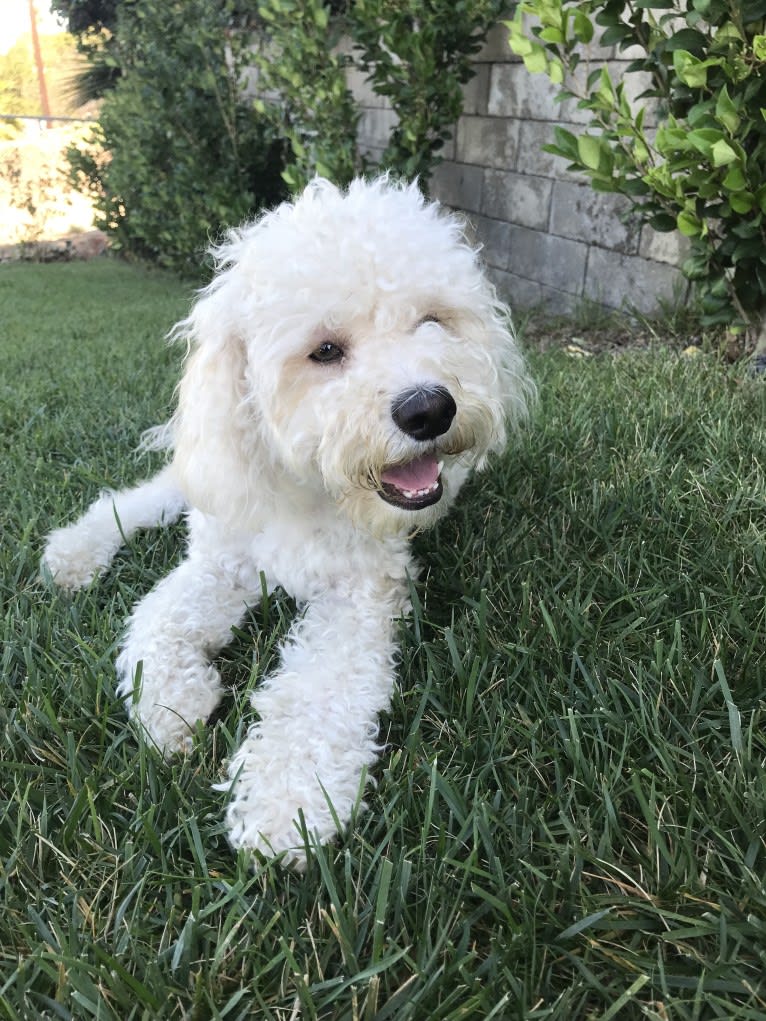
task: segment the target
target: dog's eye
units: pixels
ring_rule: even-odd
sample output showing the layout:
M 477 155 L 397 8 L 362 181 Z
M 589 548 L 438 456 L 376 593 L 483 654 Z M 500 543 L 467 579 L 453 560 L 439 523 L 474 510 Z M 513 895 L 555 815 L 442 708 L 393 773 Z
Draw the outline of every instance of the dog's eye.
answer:
M 435 314 L 427 314 L 419 320 L 418 325 L 419 326 L 429 323 L 441 324 L 440 318 Z
M 344 357 L 344 350 L 338 345 L 329 341 L 325 341 L 316 348 L 309 356 L 312 361 L 324 364 L 338 362 Z

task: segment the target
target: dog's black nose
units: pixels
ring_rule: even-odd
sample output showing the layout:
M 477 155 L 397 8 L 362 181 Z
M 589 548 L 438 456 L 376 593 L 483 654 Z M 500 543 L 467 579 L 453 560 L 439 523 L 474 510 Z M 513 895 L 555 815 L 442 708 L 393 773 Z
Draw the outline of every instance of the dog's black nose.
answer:
M 403 392 L 393 402 L 391 412 L 394 421 L 401 430 L 416 440 L 430 440 L 445 433 L 449 428 L 457 410 L 454 399 L 446 388 L 440 386 L 415 388 Z

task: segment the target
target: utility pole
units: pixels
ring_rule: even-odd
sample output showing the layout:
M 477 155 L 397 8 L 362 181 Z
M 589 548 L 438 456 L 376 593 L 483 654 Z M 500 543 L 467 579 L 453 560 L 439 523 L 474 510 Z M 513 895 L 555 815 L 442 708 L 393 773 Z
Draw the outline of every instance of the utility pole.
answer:
M 48 119 L 51 113 L 45 77 L 45 71 L 43 63 L 37 25 L 37 18 L 34 0 L 28 0 L 29 11 L 34 59 L 36 65 L 42 115 Z M 45 124 L 46 128 L 51 128 L 51 120 L 46 120 Z

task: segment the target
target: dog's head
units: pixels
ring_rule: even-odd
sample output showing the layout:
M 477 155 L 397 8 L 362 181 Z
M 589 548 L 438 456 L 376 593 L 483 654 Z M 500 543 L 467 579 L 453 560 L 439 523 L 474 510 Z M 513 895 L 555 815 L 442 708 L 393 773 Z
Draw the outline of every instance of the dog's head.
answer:
M 449 506 L 469 471 L 504 445 L 507 425 L 523 417 L 531 386 L 505 310 L 497 301 L 457 220 L 423 199 L 416 187 L 395 185 L 384 179 L 354 182 L 344 193 L 323 180 L 313 183 L 294 204 L 284 204 L 251 225 L 232 232 L 215 252 L 220 270 L 178 330 L 193 346 L 182 384 L 174 427 L 178 475 L 192 505 L 244 527 L 255 525 L 270 499 L 331 500 L 358 524 L 378 534 L 405 532 L 430 524 Z

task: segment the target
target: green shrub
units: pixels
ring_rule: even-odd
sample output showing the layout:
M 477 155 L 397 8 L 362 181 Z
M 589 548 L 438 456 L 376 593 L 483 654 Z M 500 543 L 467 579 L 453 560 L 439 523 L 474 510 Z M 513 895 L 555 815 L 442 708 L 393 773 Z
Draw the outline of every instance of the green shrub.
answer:
M 265 114 L 290 143 L 292 156 L 283 176 L 291 191 L 299 191 L 316 173 L 343 185 L 364 168 L 356 146 L 356 126 L 360 117 L 344 75 L 351 59 L 336 49 L 345 23 L 333 16 L 333 5 L 317 0 L 257 0 L 257 11 L 263 33 L 263 41 L 256 58 L 259 74 L 259 92 L 272 97 L 270 101 L 260 97 L 255 108 Z
M 470 57 L 478 50 L 487 31 L 507 5 L 504 0 L 337 0 L 331 3 L 316 0 L 258 0 L 257 11 L 266 27 L 267 43 L 259 57 L 262 89 L 275 94 L 270 103 L 261 103 L 290 140 L 293 160 L 284 175 L 292 191 L 300 187 L 317 172 L 341 184 L 366 168 L 356 149 L 356 134 L 359 115 L 345 80 L 346 69 L 353 64 L 368 74 L 375 92 L 389 100 L 398 120 L 380 160 L 380 166 L 408 179 L 418 176 L 425 185 L 462 109 L 462 87 L 473 75 Z M 338 48 L 341 40 L 352 49 L 350 54 Z
M 470 57 L 478 51 L 487 32 L 508 5 L 504 0 L 367 0 L 354 0 L 349 9 L 349 30 L 358 52 L 358 65 L 367 72 L 376 93 L 389 99 L 398 119 L 380 163 L 407 178 L 418 176 L 425 183 L 439 159 L 439 151 L 450 138 L 463 106 L 462 86 L 475 74 Z
M 198 269 L 202 252 L 211 236 L 253 214 L 261 205 L 274 202 L 282 196 L 282 150 L 271 129 L 242 96 L 241 79 L 250 58 L 247 33 L 227 31 L 232 21 L 232 4 L 202 0 L 123 0 L 119 7 L 116 36 L 121 75 L 104 99 L 99 124 L 89 146 L 69 154 L 73 172 L 82 189 L 93 195 L 102 223 L 118 249 L 181 271 Z
M 690 0 L 685 10 L 672 0 L 523 0 L 510 24 L 510 44 L 531 72 L 543 72 L 563 87 L 561 98 L 577 96 L 580 107 L 591 113 L 590 130 L 578 136 L 558 128 L 555 143 L 546 149 L 569 160 L 571 167 L 588 175 L 594 188 L 628 195 L 640 216 L 659 231 L 678 229 L 691 240 L 691 253 L 683 267 L 700 292 L 705 322 L 761 334 L 759 345 L 766 341 L 763 320 L 766 297 L 766 42 L 764 31 L 766 0 Z M 629 103 L 626 80 L 614 83 L 606 65 L 596 67 L 577 84 L 581 47 L 593 40 L 597 27 L 604 29 L 599 39 L 603 46 L 640 47 L 640 54 L 627 68 L 626 79 L 638 72 L 648 73 L 652 85 L 641 98 L 657 102 L 663 120 L 655 134 L 645 124 L 646 102 Z

